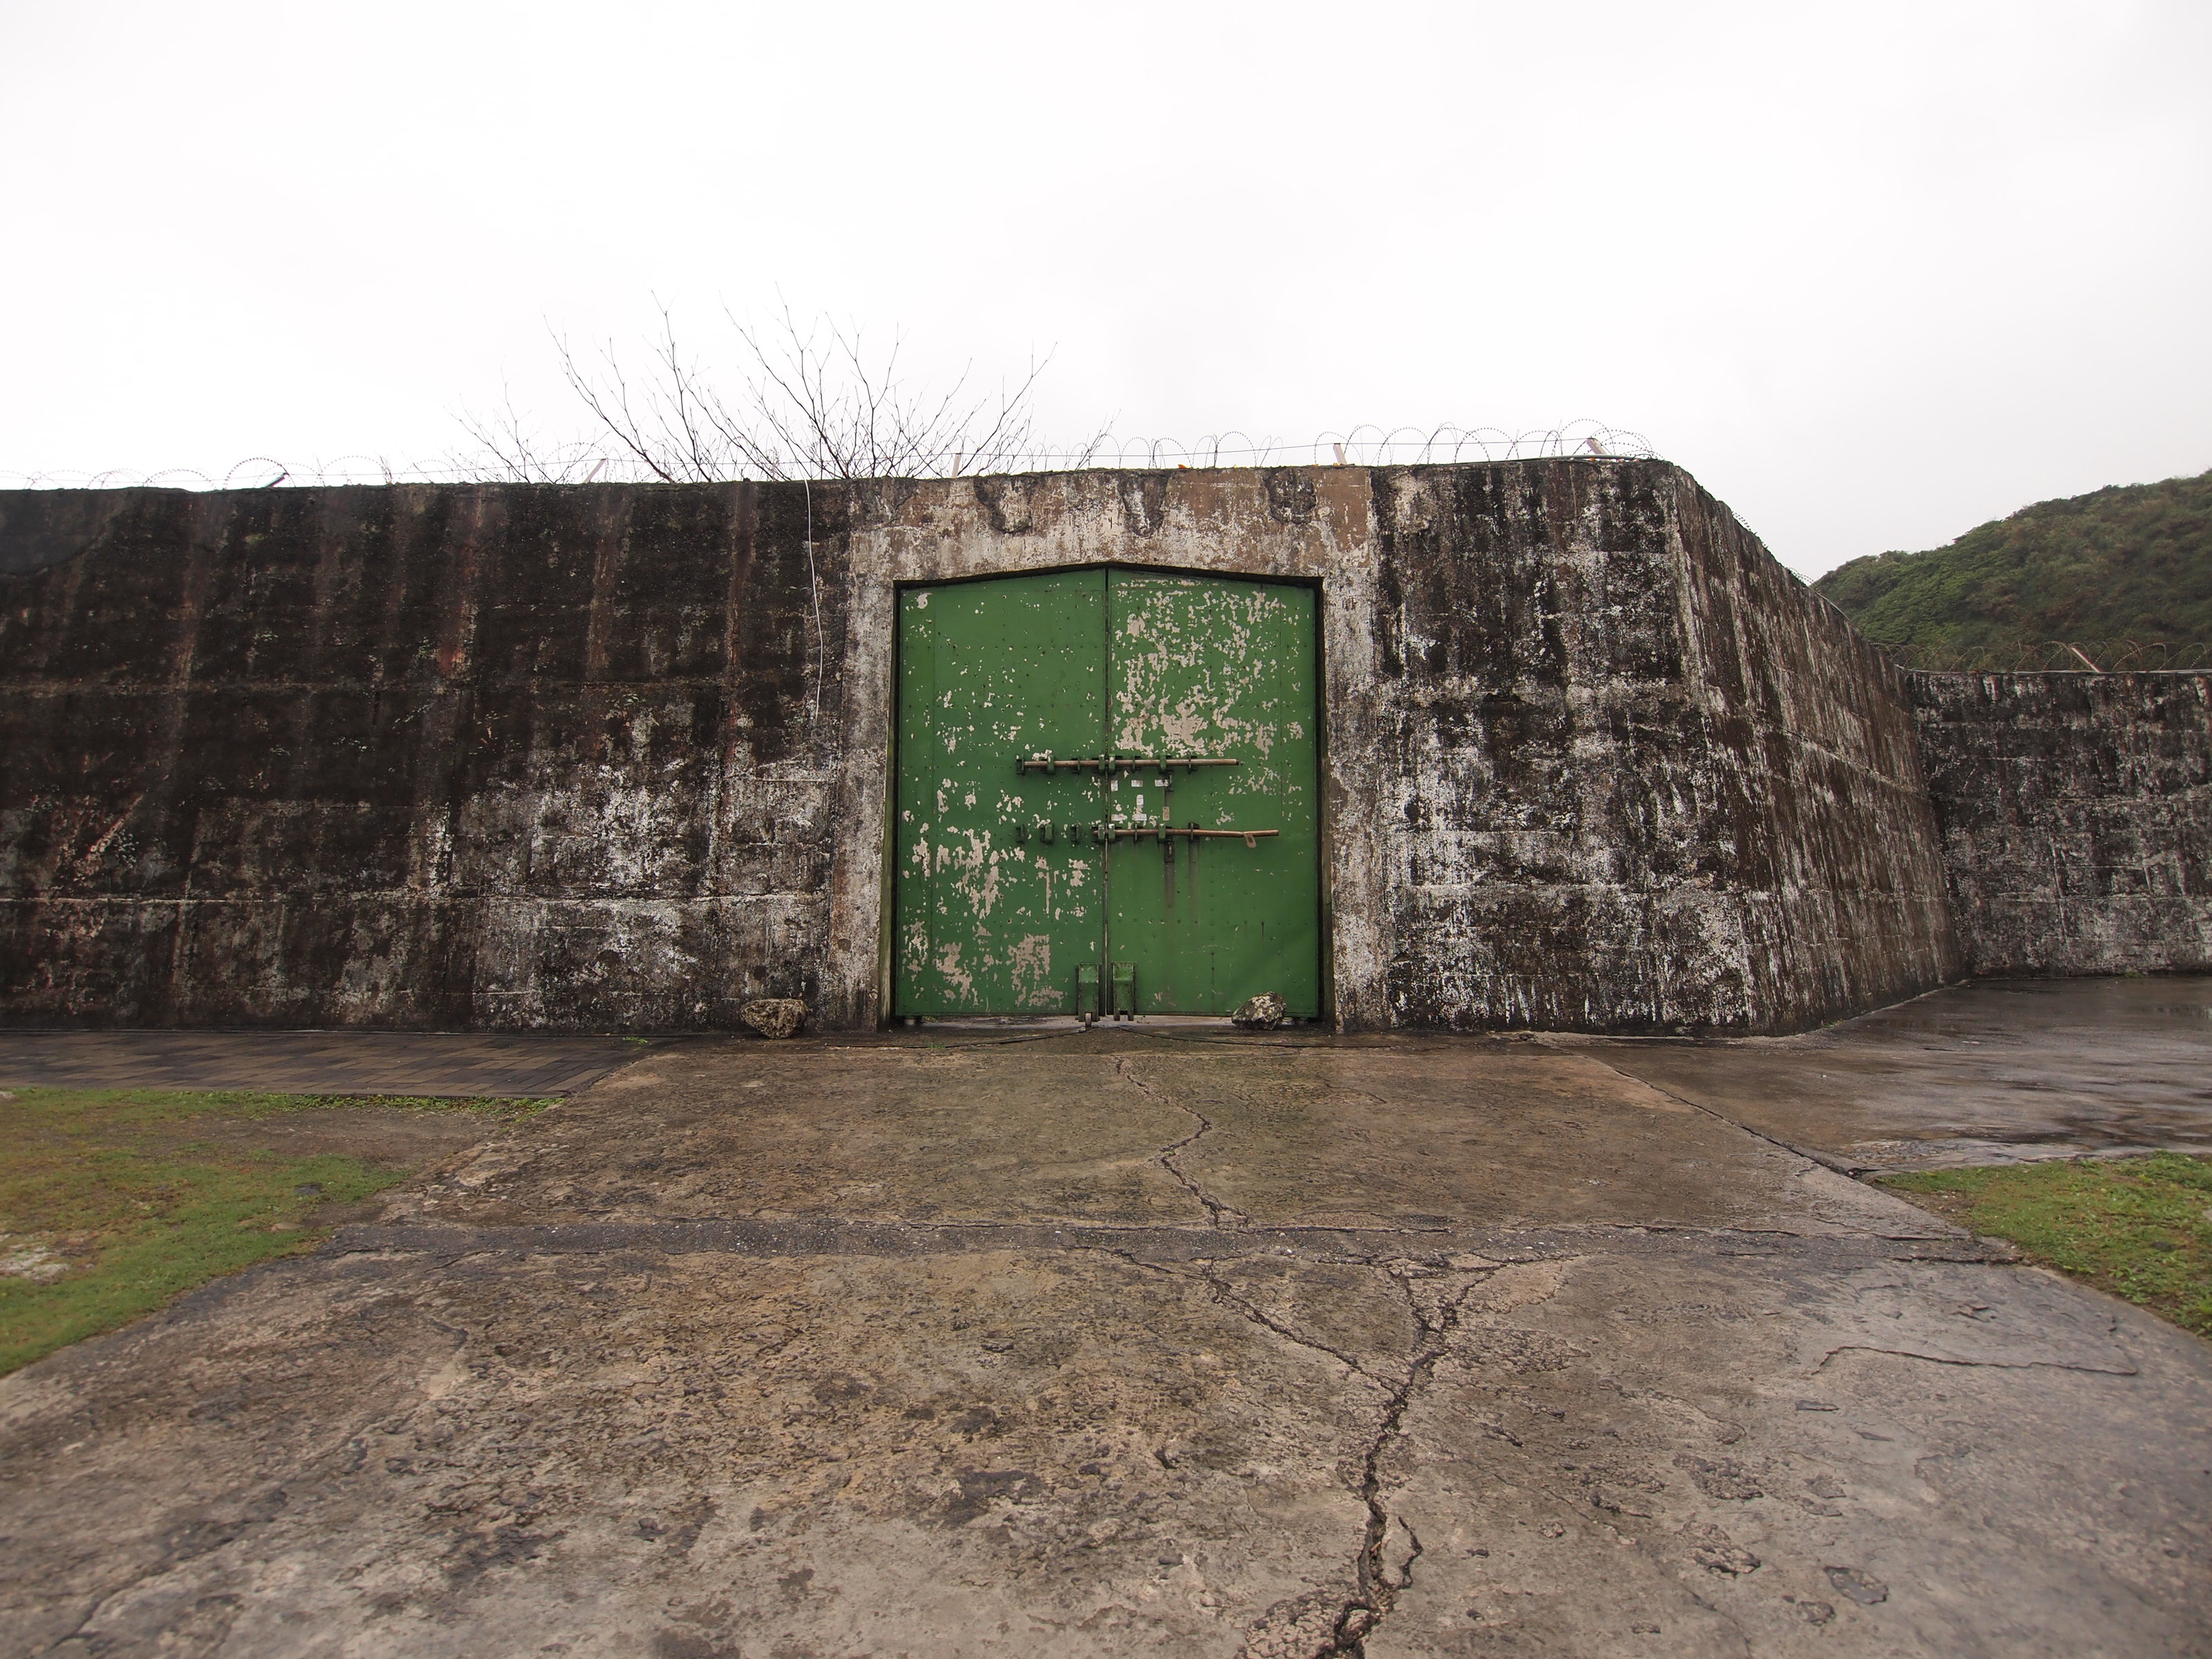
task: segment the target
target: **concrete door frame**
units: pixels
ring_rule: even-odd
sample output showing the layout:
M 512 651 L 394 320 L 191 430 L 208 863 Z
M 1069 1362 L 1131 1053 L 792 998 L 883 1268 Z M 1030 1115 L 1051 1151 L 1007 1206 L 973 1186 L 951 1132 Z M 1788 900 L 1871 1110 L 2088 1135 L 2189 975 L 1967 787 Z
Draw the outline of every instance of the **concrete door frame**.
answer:
M 841 529 L 839 637 L 830 648 L 842 726 L 820 778 L 834 840 L 820 982 L 824 1024 L 868 1029 L 884 1024 L 891 918 L 887 808 L 892 793 L 896 616 L 902 586 L 1100 564 L 1319 585 L 1321 662 L 1323 973 L 1331 1015 L 1339 1030 L 1389 1025 L 1385 982 L 1389 929 L 1382 825 L 1386 791 L 1374 765 L 1387 749 L 1378 679 L 1378 554 L 1373 540 L 1373 478 L 1365 469 L 1346 467 L 1297 475 L 1272 472 L 1059 473 L 855 489 Z

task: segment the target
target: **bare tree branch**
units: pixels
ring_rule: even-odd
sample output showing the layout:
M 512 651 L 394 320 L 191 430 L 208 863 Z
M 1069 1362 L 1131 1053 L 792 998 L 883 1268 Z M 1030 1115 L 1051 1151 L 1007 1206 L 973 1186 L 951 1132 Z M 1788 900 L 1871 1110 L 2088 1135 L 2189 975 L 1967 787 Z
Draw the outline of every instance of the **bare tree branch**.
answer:
M 462 422 L 483 453 L 478 465 L 499 477 L 526 482 L 575 481 L 583 466 L 619 462 L 623 470 L 668 483 L 720 481 L 735 478 L 849 480 L 890 477 L 956 477 L 1042 465 L 1033 434 L 1033 397 L 1048 360 L 1031 362 L 1021 380 L 993 394 L 969 391 L 970 368 L 939 394 L 911 388 L 902 376 L 902 338 L 877 351 L 860 330 L 822 318 L 803 326 L 787 305 L 764 330 L 728 319 L 739 348 L 740 373 L 726 384 L 692 355 L 665 305 L 657 336 L 647 347 L 649 368 L 641 380 L 611 341 L 588 361 L 556 334 L 554 342 L 565 381 L 589 417 L 597 438 L 569 445 L 546 445 L 532 438 L 510 400 L 490 419 L 465 415 Z M 1103 428 L 1080 453 L 1086 461 L 1105 440 Z

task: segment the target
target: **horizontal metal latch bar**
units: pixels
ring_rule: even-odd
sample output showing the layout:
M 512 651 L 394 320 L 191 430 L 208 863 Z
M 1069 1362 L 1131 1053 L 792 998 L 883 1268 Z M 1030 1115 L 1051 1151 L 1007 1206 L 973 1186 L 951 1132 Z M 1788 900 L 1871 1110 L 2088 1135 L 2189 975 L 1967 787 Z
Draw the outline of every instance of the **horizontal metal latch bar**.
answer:
M 1018 763 L 1018 771 L 1068 769 L 1126 770 L 1237 765 L 1242 762 L 1234 757 L 1152 757 L 1109 755 L 1097 757 L 1056 758 L 1048 751 L 1031 754 Z
M 1281 832 L 1277 830 L 1209 830 L 1193 827 L 1179 829 L 1172 826 L 1111 827 L 1107 833 L 1111 836 L 1139 837 L 1158 836 L 1164 838 L 1178 836 L 1190 839 L 1205 838 L 1242 838 L 1249 848 L 1256 846 L 1256 838 L 1278 836 Z

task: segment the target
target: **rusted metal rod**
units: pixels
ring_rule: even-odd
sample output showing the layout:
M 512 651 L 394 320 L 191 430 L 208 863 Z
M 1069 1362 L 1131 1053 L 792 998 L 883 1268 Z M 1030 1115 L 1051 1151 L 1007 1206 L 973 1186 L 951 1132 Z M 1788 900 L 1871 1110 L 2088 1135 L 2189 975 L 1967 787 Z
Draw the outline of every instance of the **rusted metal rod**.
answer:
M 1164 839 L 1178 836 L 1190 839 L 1205 838 L 1242 838 L 1248 847 L 1256 846 L 1256 838 L 1278 836 L 1281 832 L 1277 830 L 1212 830 L 1163 826 L 1110 827 L 1108 836 L 1137 838 L 1158 835 Z
M 1033 754 L 1018 763 L 1018 771 L 1090 769 L 1102 770 L 1165 769 L 1177 767 L 1191 769 L 1204 766 L 1233 766 L 1242 763 L 1236 757 L 1174 757 L 1161 758 L 1109 755 L 1105 757 L 1057 759 L 1048 752 Z

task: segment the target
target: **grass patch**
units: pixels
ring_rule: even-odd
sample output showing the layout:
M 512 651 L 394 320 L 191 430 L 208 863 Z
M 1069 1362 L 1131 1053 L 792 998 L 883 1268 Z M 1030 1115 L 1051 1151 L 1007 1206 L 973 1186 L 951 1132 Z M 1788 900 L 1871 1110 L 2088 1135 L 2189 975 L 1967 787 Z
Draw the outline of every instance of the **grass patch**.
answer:
M 294 1095 L 228 1091 L 99 1091 L 23 1088 L 0 1091 L 0 1376 L 84 1337 L 117 1328 L 204 1282 L 261 1261 L 311 1249 L 330 1234 L 335 1212 L 410 1177 L 424 1160 L 419 1139 L 389 1133 L 413 1113 L 467 1114 L 482 1133 L 532 1115 L 551 1101 Z M 307 1126 L 319 1129 L 313 1148 L 278 1145 Z
M 2186 1329 L 2212 1338 L 2212 1158 L 2164 1152 L 2141 1158 L 2051 1161 L 2001 1167 L 1924 1171 L 1882 1176 L 1879 1182 L 1982 1235 L 2009 1240 L 2028 1257 L 2160 1315 Z

